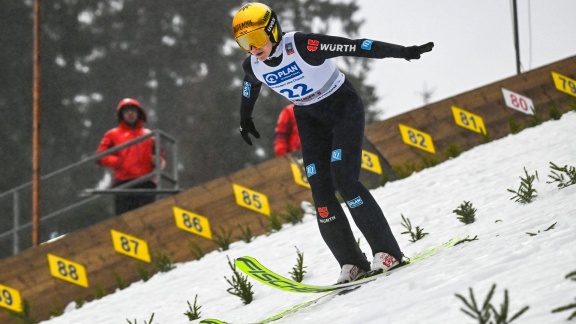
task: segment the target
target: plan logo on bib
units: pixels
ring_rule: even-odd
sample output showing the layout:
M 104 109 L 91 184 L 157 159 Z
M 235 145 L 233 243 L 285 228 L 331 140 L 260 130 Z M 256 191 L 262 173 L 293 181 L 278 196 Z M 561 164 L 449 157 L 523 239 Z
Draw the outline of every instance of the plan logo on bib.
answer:
M 296 62 L 292 62 L 292 63 L 275 71 L 262 75 L 265 81 L 268 86 L 271 86 L 282 83 L 286 81 L 294 78 L 302 74 L 302 72 Z

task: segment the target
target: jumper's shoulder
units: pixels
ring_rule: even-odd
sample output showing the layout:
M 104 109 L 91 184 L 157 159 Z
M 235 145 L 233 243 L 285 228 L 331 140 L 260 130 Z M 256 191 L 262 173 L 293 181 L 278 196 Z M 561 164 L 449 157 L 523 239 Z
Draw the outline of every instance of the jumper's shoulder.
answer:
M 242 65 L 242 67 L 245 73 L 249 73 L 248 72 L 252 73 L 251 60 L 251 55 L 249 55 L 243 60 Z

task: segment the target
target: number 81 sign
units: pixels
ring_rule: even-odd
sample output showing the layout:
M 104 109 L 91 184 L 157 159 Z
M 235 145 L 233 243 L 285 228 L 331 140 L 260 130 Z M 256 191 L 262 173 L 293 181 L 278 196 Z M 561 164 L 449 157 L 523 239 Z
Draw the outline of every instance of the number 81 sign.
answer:
M 502 88 L 502 91 L 507 107 L 514 109 L 523 113 L 533 115 L 534 113 L 534 107 L 533 103 L 531 99 L 522 95 L 515 93 L 506 89 Z

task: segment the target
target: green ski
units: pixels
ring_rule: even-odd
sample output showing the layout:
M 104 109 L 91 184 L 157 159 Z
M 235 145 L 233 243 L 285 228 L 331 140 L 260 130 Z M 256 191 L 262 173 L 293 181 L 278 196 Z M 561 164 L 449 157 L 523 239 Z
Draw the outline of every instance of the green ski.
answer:
M 254 258 L 247 256 L 236 259 L 235 263 L 236 267 L 254 279 L 262 283 L 277 289 L 290 292 L 305 293 L 316 293 L 334 291 L 364 284 L 375 280 L 382 276 L 385 276 L 399 267 L 386 272 L 344 284 L 334 285 L 313 285 L 297 282 L 271 271 Z M 407 263 L 411 263 L 419 261 L 435 254 L 441 249 L 448 248 L 456 244 L 459 240 L 453 239 L 442 245 L 434 247 L 410 259 Z
M 319 293 L 310 299 L 295 305 L 263 320 L 253 323 L 256 324 L 266 324 L 282 318 L 299 310 L 313 305 L 326 298 L 332 298 L 349 290 L 353 290 L 357 288 L 361 285 L 375 280 L 382 276 L 385 276 L 393 272 L 396 268 L 390 271 L 349 283 L 340 285 L 321 286 L 302 284 L 287 278 L 269 270 L 263 266 L 255 259 L 251 257 L 237 258 L 235 263 L 237 267 L 251 277 L 265 284 L 278 289 L 291 292 L 308 293 Z M 425 251 L 418 254 L 409 260 L 408 264 L 420 261 L 434 255 L 440 250 L 452 247 L 460 242 L 469 241 L 468 236 L 463 239 L 453 239 L 441 245 L 432 247 Z M 215 319 L 207 319 L 200 322 L 202 324 L 228 324 L 231 323 Z

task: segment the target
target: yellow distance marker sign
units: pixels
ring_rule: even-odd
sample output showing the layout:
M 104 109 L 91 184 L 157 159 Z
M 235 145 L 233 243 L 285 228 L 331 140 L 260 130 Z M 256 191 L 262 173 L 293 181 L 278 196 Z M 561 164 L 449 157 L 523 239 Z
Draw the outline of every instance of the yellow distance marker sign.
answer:
M 479 116 L 462 109 L 452 105 L 452 110 L 455 122 L 457 125 L 480 134 L 486 134 L 486 129 L 482 117 Z
M 242 186 L 233 183 L 233 189 L 235 196 L 237 204 L 241 206 L 268 216 L 270 216 L 270 209 L 267 196 L 261 193 L 254 191 Z
M 188 211 L 177 207 L 173 207 L 173 212 L 175 220 L 176 226 L 181 229 L 208 239 L 212 239 L 212 234 L 210 224 L 207 218 L 197 214 Z
M 18 290 L 0 284 L 0 306 L 16 312 L 22 312 L 22 302 L 20 294 Z
M 426 133 L 402 124 L 399 124 L 399 127 L 403 142 L 406 144 L 428 152 L 435 154 L 435 150 L 432 138 L 429 134 Z
M 362 150 L 362 163 L 361 167 L 367 170 L 377 174 L 382 174 L 382 170 L 380 162 L 378 156 L 375 154 L 365 150 Z
M 145 241 L 121 232 L 115 230 L 111 230 L 111 234 L 114 248 L 115 251 L 122 254 L 150 263 L 151 259 L 149 251 L 147 242 Z
M 84 266 L 78 263 L 56 256 L 52 254 L 47 254 L 50 271 L 52 276 L 57 278 L 83 287 L 88 288 L 88 281 L 85 268 Z
M 304 167 L 294 162 L 291 162 L 291 168 L 294 179 L 294 182 L 299 185 L 303 186 L 307 188 L 311 188 L 307 177 L 305 172 L 304 171 Z
M 551 72 L 552 76 L 556 89 L 560 91 L 576 97 L 576 80 L 572 79 L 560 74 L 555 72 Z

